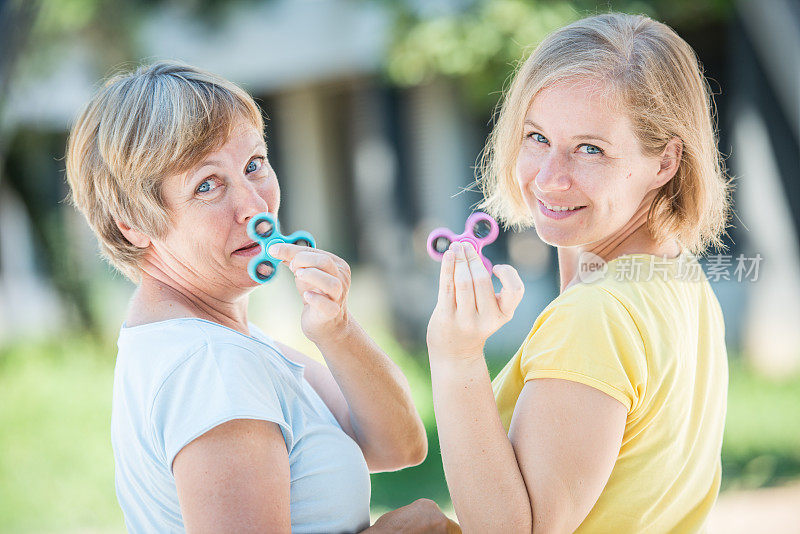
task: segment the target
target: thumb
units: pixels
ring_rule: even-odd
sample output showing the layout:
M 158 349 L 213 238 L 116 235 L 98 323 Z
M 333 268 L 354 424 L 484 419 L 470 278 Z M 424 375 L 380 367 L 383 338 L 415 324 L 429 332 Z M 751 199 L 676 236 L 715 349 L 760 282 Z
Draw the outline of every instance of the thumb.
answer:
M 524 294 L 524 285 L 516 269 L 509 265 L 494 265 L 493 272 L 501 282 L 502 288 L 499 294 L 495 294 L 500 312 L 509 319 L 512 317 Z

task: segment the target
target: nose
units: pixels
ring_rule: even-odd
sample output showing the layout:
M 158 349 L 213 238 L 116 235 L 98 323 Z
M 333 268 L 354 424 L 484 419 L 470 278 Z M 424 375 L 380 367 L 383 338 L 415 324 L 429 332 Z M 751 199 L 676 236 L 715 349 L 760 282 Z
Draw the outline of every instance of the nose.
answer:
M 258 190 L 251 181 L 245 179 L 240 181 L 236 186 L 236 218 L 238 223 L 245 224 L 254 216 L 260 213 L 269 211 L 269 207 L 267 202 L 261 195 Z
M 541 191 L 563 191 L 569 189 L 571 185 L 571 179 L 568 167 L 559 155 L 552 150 L 550 154 L 545 157 L 539 170 L 535 177 L 534 182 L 537 188 Z

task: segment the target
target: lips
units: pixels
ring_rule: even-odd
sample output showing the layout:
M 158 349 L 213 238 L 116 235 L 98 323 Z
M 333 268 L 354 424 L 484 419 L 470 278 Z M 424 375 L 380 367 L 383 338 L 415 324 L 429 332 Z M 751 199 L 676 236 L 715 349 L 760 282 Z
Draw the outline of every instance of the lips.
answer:
M 248 250 L 258 246 L 256 242 L 251 241 L 245 245 L 235 250 L 234 252 L 240 252 Z
M 551 210 L 545 206 L 543 202 L 537 199 L 537 203 L 542 214 L 551 219 L 561 220 L 575 215 L 581 212 L 581 211 L 587 207 L 585 206 L 572 210 L 556 211 Z
M 551 211 L 563 211 L 561 210 L 552 210 L 547 206 L 562 207 L 567 207 L 579 209 L 587 206 L 584 205 L 579 205 L 566 203 L 548 202 L 536 197 L 536 198 L 540 203 L 544 204 L 547 209 Z

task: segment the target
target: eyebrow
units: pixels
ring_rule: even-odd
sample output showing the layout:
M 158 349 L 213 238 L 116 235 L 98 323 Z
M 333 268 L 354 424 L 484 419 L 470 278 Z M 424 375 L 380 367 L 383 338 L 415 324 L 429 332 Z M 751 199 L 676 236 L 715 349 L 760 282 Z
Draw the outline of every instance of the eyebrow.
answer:
M 219 167 L 223 166 L 223 162 L 219 160 L 205 160 L 193 170 L 188 173 L 187 174 L 184 182 L 187 186 L 193 177 L 194 178 L 204 167 L 211 166 L 215 166 Z M 263 148 L 266 153 L 266 143 L 263 141 L 259 141 L 251 148 L 250 152 L 253 153 L 262 148 Z
M 599 140 L 604 142 L 610 145 L 614 145 L 611 142 L 599 135 L 589 133 L 591 134 L 583 134 L 577 135 L 572 137 L 572 139 L 579 140 Z M 526 125 L 530 125 L 538 130 L 545 130 L 541 126 L 530 120 L 526 119 L 525 122 Z

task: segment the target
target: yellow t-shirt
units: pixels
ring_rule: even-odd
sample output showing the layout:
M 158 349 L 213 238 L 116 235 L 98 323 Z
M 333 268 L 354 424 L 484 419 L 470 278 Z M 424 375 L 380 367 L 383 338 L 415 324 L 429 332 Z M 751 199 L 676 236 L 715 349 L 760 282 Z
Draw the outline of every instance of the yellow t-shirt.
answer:
M 628 411 L 621 449 L 607 484 L 595 505 L 576 532 L 652 533 L 671 532 L 704 532 L 707 517 L 718 494 L 721 475 L 721 447 L 726 406 L 728 375 L 723 318 L 719 304 L 695 257 L 685 251 L 680 257 L 668 260 L 645 254 L 624 255 L 609 262 L 605 277 L 592 283 L 582 283 L 569 287 L 541 312 L 523 345 L 492 383 L 501 419 L 507 431 L 524 382 L 538 378 L 559 378 L 589 385 L 620 401 Z

